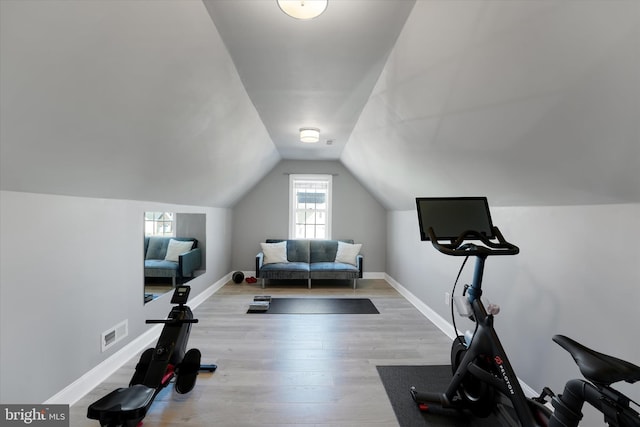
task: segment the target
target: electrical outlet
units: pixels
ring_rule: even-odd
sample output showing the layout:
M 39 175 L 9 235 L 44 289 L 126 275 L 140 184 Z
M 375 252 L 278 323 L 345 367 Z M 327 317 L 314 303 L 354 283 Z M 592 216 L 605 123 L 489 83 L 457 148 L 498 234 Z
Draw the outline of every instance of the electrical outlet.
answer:
M 450 305 L 450 294 L 449 292 L 445 292 L 445 305 L 448 306 Z

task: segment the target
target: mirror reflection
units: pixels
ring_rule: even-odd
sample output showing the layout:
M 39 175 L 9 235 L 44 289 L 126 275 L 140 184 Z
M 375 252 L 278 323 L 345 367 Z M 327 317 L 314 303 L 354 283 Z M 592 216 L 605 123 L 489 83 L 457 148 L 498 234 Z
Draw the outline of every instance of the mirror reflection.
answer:
M 153 212 L 144 212 L 144 303 L 149 302 L 174 289 L 176 285 L 183 284 L 205 272 L 206 248 L 206 215 L 195 213 Z

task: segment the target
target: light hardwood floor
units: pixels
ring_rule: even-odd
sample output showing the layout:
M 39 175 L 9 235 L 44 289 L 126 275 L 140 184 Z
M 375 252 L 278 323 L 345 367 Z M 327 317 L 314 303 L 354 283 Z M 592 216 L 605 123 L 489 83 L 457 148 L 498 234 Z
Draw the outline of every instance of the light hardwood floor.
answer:
M 263 290 L 256 284 L 227 284 L 193 311 L 200 322 L 193 326 L 188 347 L 200 348 L 203 356 L 202 363 L 216 363 L 219 369 L 213 374 L 200 374 L 193 392 L 183 395 L 176 393 L 173 387 L 168 387 L 160 393 L 144 420 L 144 426 L 288 426 L 344 427 L 399 426 L 377 372 L 376 365 L 449 364 L 450 340 L 384 280 L 361 279 L 356 290 L 346 286 L 315 286 L 310 290 L 303 286 L 272 285 Z M 253 296 L 264 294 L 280 297 L 369 297 L 380 311 L 378 315 L 285 315 L 245 314 Z M 86 411 L 89 404 L 116 388 L 127 386 L 137 360 L 137 355 L 107 380 L 71 407 L 71 426 L 98 426 L 98 421 L 86 419 Z

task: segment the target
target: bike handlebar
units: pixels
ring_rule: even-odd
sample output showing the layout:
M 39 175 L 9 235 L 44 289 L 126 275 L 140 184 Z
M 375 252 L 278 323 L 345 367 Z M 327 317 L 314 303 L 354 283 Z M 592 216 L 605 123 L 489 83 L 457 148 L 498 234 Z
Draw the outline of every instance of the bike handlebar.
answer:
M 432 227 L 427 228 L 428 234 L 433 246 L 439 251 L 447 255 L 456 256 L 479 256 L 484 257 L 494 255 L 514 255 L 519 253 L 519 247 L 506 241 L 497 227 L 493 226 L 492 230 L 498 241 L 496 242 L 492 241 L 485 235 L 473 230 L 468 230 L 460 234 L 456 239 L 452 240 L 450 244 L 440 243 Z M 485 246 L 480 246 L 470 243 L 465 243 L 466 240 L 480 240 Z

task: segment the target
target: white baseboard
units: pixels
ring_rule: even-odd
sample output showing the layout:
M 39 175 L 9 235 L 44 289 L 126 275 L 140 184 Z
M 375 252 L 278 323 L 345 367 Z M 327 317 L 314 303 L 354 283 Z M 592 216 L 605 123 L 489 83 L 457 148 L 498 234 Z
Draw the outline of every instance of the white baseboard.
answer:
M 223 287 L 226 283 L 230 281 L 233 273 L 229 273 L 224 276 L 215 283 L 193 298 L 189 301 L 189 305 L 193 310 L 214 294 Z
M 44 402 L 44 404 L 67 404 L 72 405 L 109 377 L 136 354 L 146 348 L 159 336 L 162 326 L 156 325 L 139 336 L 78 379 Z
M 44 404 L 66 404 L 73 405 L 79 400 L 114 373 L 135 355 L 153 344 L 158 338 L 162 330 L 162 325 L 156 325 L 143 333 L 108 358 L 44 402 Z M 189 301 L 189 306 L 194 309 L 226 284 L 231 279 L 231 272 L 212 285 Z
M 384 279 L 406 299 L 419 310 L 422 314 L 451 339 L 453 339 L 458 335 L 463 333 L 457 330 L 457 335 L 454 334 L 454 328 L 452 324 L 437 313 L 398 282 L 386 273 Z M 535 397 L 540 395 L 536 391 L 519 378 L 518 380 L 526 397 Z
M 363 279 L 386 279 L 386 274 L 383 272 L 367 272 L 363 273 Z M 254 271 L 243 271 L 244 276 L 247 277 L 256 277 L 256 272 Z
M 453 339 L 457 336 L 454 332 L 454 328 L 452 324 L 437 313 L 398 282 L 389 275 L 385 274 L 385 280 L 424 315 L 428 319 L 437 327 L 450 338 Z M 462 334 L 459 330 L 458 335 Z

